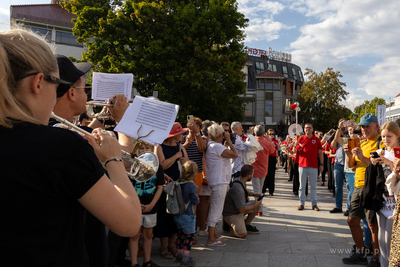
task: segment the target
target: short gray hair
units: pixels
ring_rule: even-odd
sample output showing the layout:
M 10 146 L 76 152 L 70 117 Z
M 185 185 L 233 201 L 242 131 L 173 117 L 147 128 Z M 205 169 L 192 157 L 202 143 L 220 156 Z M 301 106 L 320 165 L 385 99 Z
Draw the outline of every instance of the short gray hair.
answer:
M 262 136 L 265 132 L 264 127 L 260 125 L 256 125 L 254 129 L 254 132 L 256 136 Z
M 234 131 L 238 125 L 241 125 L 241 123 L 237 121 L 235 121 L 231 123 L 231 131 L 234 132 Z
M 208 127 L 209 137 L 210 135 L 211 140 L 215 141 L 216 140 L 217 140 L 219 136 L 223 133 L 224 133 L 224 130 L 222 126 L 215 123 Z

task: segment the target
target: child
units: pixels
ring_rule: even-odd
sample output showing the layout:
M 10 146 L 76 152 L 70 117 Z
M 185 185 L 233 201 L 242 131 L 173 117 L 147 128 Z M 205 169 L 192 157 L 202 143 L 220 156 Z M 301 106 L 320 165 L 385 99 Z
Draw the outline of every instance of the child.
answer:
M 151 254 L 152 242 L 153 228 L 157 222 L 158 201 L 162 193 L 164 182 L 164 175 L 162 167 L 160 166 L 155 176 L 146 182 L 133 181 L 133 185 L 135 188 L 139 197 L 142 209 L 142 220 L 143 246 L 144 254 L 143 267 L 156 267 L 160 266 L 150 261 Z M 137 259 L 138 249 L 138 243 L 141 233 L 140 229 L 137 234 L 129 239 L 129 249 L 131 260 L 131 266 L 138 267 Z M 138 150 L 139 154 L 146 152 L 153 152 L 154 148 L 152 145 L 146 144 L 142 144 Z
M 197 195 L 197 188 L 195 182 L 197 174 L 197 165 L 192 161 L 188 161 L 182 165 L 182 176 L 178 180 L 178 182 L 184 182 L 184 184 L 181 184 L 182 193 L 184 200 L 185 204 L 188 205 L 186 210 L 184 213 L 173 216 L 179 230 L 176 243 L 178 255 L 177 254 L 176 262 L 180 262 L 180 266 L 184 266 L 186 267 L 193 266 L 197 263 L 193 259 L 189 257 L 190 250 L 193 242 L 196 224 L 195 216 L 194 215 L 195 205 L 199 204 L 199 199 Z
M 394 152 L 393 147 L 399 147 L 400 129 L 396 122 L 388 121 L 381 127 L 382 142 L 384 143 L 385 147 L 376 151 L 380 157 L 375 159 L 371 157 L 371 161 L 374 165 L 378 163 L 382 165 L 384 175 L 386 180 L 388 195 L 381 210 L 377 212 L 377 217 L 379 229 L 378 232 L 378 237 L 380 252 L 380 266 L 388 267 L 389 263 L 389 256 L 392 233 L 393 223 L 392 215 L 395 209 L 396 202 L 393 195 L 397 195 L 397 179 L 389 179 L 393 176 L 395 176 L 392 172 L 393 168 Z M 391 185 L 387 180 L 392 180 L 393 185 Z

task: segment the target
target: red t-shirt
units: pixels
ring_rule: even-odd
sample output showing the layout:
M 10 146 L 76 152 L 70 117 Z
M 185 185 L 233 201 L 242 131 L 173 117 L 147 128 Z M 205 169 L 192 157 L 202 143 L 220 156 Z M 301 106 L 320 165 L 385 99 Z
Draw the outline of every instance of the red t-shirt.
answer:
M 275 151 L 269 155 L 276 157 L 277 157 L 278 146 L 279 142 L 277 140 L 273 139 L 269 142 L 272 142 L 275 148 Z
M 307 167 L 318 168 L 318 160 L 319 150 L 322 150 L 320 139 L 314 136 L 314 135 L 309 138 L 305 136 L 300 137 L 298 140 L 299 145 L 297 145 L 296 149 L 298 150 L 299 158 L 299 167 Z
M 268 140 L 267 142 L 263 137 L 260 136 L 256 137 L 256 138 L 259 143 L 263 148 L 263 150 L 261 150 L 256 153 L 257 155 L 255 162 L 251 165 L 254 169 L 254 172 L 253 177 L 260 178 L 262 178 L 266 176 L 268 172 L 268 161 L 269 154 L 272 150 L 272 143 L 268 144 Z
M 331 153 L 336 154 L 337 148 L 337 147 L 331 151 L 333 152 Z M 332 164 L 336 163 L 335 162 L 335 157 L 331 157 L 332 159 Z
M 287 147 L 287 141 L 285 140 L 281 142 L 281 147 L 286 145 Z M 286 155 L 286 154 L 285 150 L 281 149 L 284 151 L 283 154 Z

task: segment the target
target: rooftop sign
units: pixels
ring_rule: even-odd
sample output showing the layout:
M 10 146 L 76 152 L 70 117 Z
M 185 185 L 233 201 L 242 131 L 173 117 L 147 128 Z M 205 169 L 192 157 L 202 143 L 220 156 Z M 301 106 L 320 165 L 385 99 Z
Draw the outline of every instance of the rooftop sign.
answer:
M 282 51 L 273 51 L 272 48 L 269 47 L 268 51 L 260 49 L 252 48 L 248 48 L 248 54 L 250 55 L 257 56 L 266 57 L 270 59 L 275 60 L 287 62 L 291 62 L 292 58 L 291 54 L 280 52 Z

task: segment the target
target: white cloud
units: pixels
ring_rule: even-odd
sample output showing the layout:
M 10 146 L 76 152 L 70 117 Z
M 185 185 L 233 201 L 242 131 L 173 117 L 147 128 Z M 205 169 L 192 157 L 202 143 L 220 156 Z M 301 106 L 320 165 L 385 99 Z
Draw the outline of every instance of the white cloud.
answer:
M 364 101 L 363 96 L 359 94 L 355 94 L 352 89 L 348 89 L 349 93 L 346 97 L 346 100 L 341 103 L 342 104 L 346 106 L 348 108 L 353 111 L 356 106 L 361 105 Z
M 8 30 L 10 27 L 9 28 L 10 22 L 10 11 L 9 9 L 1 8 L 0 6 L 0 31 L 4 30 Z
M 396 56 L 394 57 L 388 57 L 383 61 L 370 68 L 367 73 L 359 78 L 359 88 L 356 90 L 365 91 L 369 95 L 381 97 L 394 97 L 400 93 L 400 82 L 399 78 L 400 62 L 400 56 Z
M 246 37 L 246 42 L 265 40 L 268 41 L 274 40 L 279 38 L 279 32 L 283 29 L 290 29 L 295 26 L 288 26 L 281 22 L 275 21 L 273 17 L 281 12 L 285 9 L 284 5 L 278 2 L 269 1 L 265 0 L 256 0 L 252 1 L 248 0 L 239 0 L 238 2 L 239 4 L 238 11 L 244 14 L 249 20 L 249 26 L 245 29 Z

